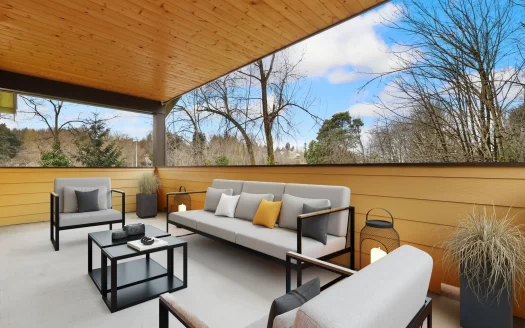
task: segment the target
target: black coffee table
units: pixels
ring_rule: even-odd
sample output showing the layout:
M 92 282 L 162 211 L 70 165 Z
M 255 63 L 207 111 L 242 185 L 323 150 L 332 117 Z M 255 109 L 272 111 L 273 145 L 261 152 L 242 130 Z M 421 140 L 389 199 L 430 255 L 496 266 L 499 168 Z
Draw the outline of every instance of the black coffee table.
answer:
M 91 233 L 88 234 L 88 273 L 91 278 L 101 293 L 102 293 L 101 282 L 101 268 L 93 270 L 92 267 L 92 246 L 93 242 L 102 250 L 103 248 L 121 245 L 126 245 L 128 241 L 138 240 L 145 236 L 154 237 L 158 238 L 162 237 L 171 236 L 167 232 L 149 225 L 145 225 L 145 234 L 130 236 L 126 238 L 112 240 L 112 230 L 103 231 Z M 145 256 L 149 259 L 149 254 Z
M 155 298 L 164 293 L 173 292 L 187 287 L 187 242 L 172 236 L 159 238 L 166 241 L 169 245 L 144 251 L 138 251 L 127 246 L 126 244 L 102 248 L 101 255 L 100 284 L 102 288 L 102 298 L 112 313 Z M 181 280 L 173 274 L 173 250 L 178 247 L 183 247 L 183 279 Z M 167 251 L 167 269 L 148 256 L 153 252 Z M 147 257 L 119 263 L 117 262 L 121 260 L 142 256 L 143 254 Z M 107 264 L 108 258 L 112 264 L 108 270 Z

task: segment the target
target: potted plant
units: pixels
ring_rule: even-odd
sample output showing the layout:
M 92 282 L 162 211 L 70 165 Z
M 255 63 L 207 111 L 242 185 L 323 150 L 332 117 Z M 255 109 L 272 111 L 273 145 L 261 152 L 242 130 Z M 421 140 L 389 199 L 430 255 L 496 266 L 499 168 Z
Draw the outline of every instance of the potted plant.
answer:
M 159 179 L 155 174 L 151 173 L 144 173 L 139 179 L 138 183 L 139 187 L 139 192 L 136 196 L 136 213 L 138 217 L 143 218 L 155 217 L 157 214 L 157 192 L 160 185 Z
M 507 327 L 513 327 L 513 295 L 517 295 L 522 288 L 525 275 L 525 238 L 520 230 L 521 226 L 514 224 L 514 216 L 509 216 L 509 213 L 499 218 L 494 207 L 491 213 L 474 209 L 473 213 L 460 220 L 458 226 L 449 240 L 445 242 L 444 258 L 460 269 L 460 324 L 462 328 Z

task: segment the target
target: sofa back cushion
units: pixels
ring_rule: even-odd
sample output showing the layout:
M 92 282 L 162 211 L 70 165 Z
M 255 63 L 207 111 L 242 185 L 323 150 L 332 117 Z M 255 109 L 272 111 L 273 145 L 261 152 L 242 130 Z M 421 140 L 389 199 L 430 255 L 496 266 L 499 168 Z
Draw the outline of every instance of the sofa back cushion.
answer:
M 235 212 L 235 217 L 241 219 L 252 221 L 262 200 L 264 199 L 271 202 L 274 200 L 274 196 L 271 194 L 254 194 L 250 193 L 242 192 L 238 203 Z
M 303 184 L 286 184 L 284 193 L 297 197 L 313 199 L 328 199 L 331 203 L 327 205 L 323 205 L 307 204 L 313 207 L 331 206 L 332 209 L 340 207 L 346 207 L 350 205 L 350 189 L 346 187 L 340 186 L 313 185 Z M 328 226 L 328 234 L 336 236 L 346 236 L 348 224 L 348 211 L 340 211 L 342 212 L 331 213 L 330 216 Z M 281 211 L 281 216 L 279 220 L 279 226 L 282 226 L 283 213 L 286 203 L 283 197 L 283 203 Z M 296 217 L 291 224 L 287 227 L 291 229 L 296 229 Z M 301 206 L 301 213 L 302 211 L 302 204 Z
M 298 197 L 284 193 L 283 197 L 283 202 L 280 215 L 279 222 L 279 227 L 288 229 L 297 230 L 297 217 L 303 213 L 303 209 L 304 203 L 308 205 L 315 208 L 330 208 L 330 200 L 321 198 L 319 199 L 306 198 Z
M 286 184 L 285 183 L 267 182 L 249 181 L 245 181 L 242 188 L 242 192 L 253 194 L 271 194 L 274 196 L 273 201 L 278 201 L 282 200 L 282 196 L 284 192 Z
M 105 186 L 91 187 L 73 187 L 65 186 L 63 192 L 63 213 L 74 213 L 79 212 L 78 209 L 79 208 L 77 198 L 76 191 L 86 192 L 91 191 L 98 190 L 98 195 L 97 197 L 99 210 L 103 210 L 108 209 L 107 204 L 107 190 Z
M 204 206 L 204 210 L 207 211 L 215 212 L 221 198 L 222 194 L 224 194 L 228 196 L 232 196 L 233 190 L 234 189 L 219 189 L 212 187 L 208 187 L 207 189 L 205 201 Z
M 71 187 L 90 187 L 96 189 L 102 186 L 106 187 L 106 191 L 102 194 L 106 196 L 106 208 L 111 208 L 112 205 L 111 200 L 111 181 L 109 177 L 101 177 L 99 178 L 56 178 L 54 182 L 54 192 L 59 195 L 59 212 L 64 212 L 64 187 L 68 186 Z
M 433 265 L 432 258 L 426 253 L 414 247 L 405 245 L 326 290 L 316 297 L 299 308 L 296 315 L 294 327 L 330 327 L 334 328 L 353 327 L 368 328 L 377 327 L 406 328 L 424 304 L 428 289 Z
M 212 185 L 213 188 L 220 189 L 232 189 L 232 195 L 239 195 L 241 194 L 244 182 L 239 180 L 232 180 L 214 179 Z

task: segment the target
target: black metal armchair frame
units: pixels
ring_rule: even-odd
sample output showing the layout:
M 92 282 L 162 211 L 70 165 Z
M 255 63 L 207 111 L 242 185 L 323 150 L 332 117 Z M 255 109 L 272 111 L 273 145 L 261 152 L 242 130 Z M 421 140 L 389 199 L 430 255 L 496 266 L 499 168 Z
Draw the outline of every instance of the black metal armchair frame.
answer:
M 297 253 L 302 253 L 302 234 L 303 220 L 307 220 L 318 216 L 348 210 L 348 227 L 346 237 L 346 243 L 350 245 L 338 251 L 326 255 L 319 258 L 319 260 L 326 261 L 350 252 L 350 260 L 349 265 L 350 269 L 355 269 L 355 208 L 351 206 L 347 206 L 300 215 L 297 218 Z M 234 247 L 240 248 L 258 255 L 265 258 L 283 265 L 287 265 L 286 260 L 279 259 L 274 257 L 220 238 L 200 231 L 196 229 L 177 223 L 169 222 L 169 197 L 172 196 L 186 194 L 198 194 L 207 193 L 205 191 L 170 192 L 166 194 L 166 230 L 168 233 L 169 224 L 179 227 L 197 234 L 205 236 L 211 239 L 218 240 L 229 244 Z M 290 263 L 290 267 L 297 272 L 297 281 L 302 283 L 302 270 L 307 268 L 311 265 L 296 259 L 297 263 Z M 350 239 L 348 235 L 350 233 Z
M 60 231 L 88 227 L 93 226 L 104 225 L 109 224 L 109 228 L 111 231 L 113 223 L 121 223 L 123 227 L 125 224 L 125 192 L 120 190 L 115 189 L 111 189 L 111 193 L 117 193 L 121 194 L 122 198 L 122 216 L 121 220 L 108 221 L 97 223 L 74 225 L 63 227 L 60 226 L 59 199 L 59 195 L 53 192 L 50 193 L 50 239 L 55 251 L 59 251 L 59 241 Z
M 336 264 L 309 257 L 295 252 L 288 252 L 286 258 L 286 293 L 291 292 L 291 275 L 292 259 L 306 263 L 312 266 L 318 267 L 331 272 L 342 275 L 321 287 L 321 291 L 322 291 L 332 286 L 338 282 L 355 274 L 358 271 L 350 270 L 345 267 L 340 266 Z M 408 325 L 407 328 L 416 328 L 421 327 L 426 319 L 427 321 L 427 328 L 432 328 L 432 298 L 426 297 L 424 304 Z M 297 283 L 297 287 L 301 286 L 303 283 L 298 280 Z

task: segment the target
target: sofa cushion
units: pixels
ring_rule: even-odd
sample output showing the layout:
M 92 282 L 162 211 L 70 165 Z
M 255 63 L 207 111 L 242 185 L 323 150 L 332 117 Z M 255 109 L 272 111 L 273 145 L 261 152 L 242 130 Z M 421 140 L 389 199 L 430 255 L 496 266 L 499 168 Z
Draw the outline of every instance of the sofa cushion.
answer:
M 326 245 L 327 237 L 328 224 L 329 214 L 325 214 L 317 216 L 302 220 L 302 235 L 305 237 L 309 237 L 314 239 Z M 330 207 L 324 207 L 316 208 L 312 207 L 307 204 L 303 204 L 303 214 L 311 213 L 330 209 Z
M 271 307 L 269 315 L 268 320 L 267 328 L 273 328 L 274 319 L 278 316 L 293 310 L 299 307 L 320 294 L 320 278 L 315 278 L 295 289 L 284 295 L 279 297 L 273 301 Z
M 214 216 L 215 217 L 207 216 L 201 216 L 196 223 L 196 230 L 212 235 L 231 242 L 235 243 L 236 233 L 252 226 L 252 223 L 248 221 L 235 218 L 220 217 Z
M 315 185 L 301 184 L 286 184 L 285 193 L 291 195 L 298 197 L 315 199 L 322 198 L 329 199 L 331 208 L 346 207 L 350 206 L 350 189 L 346 187 L 340 186 Z M 344 211 L 331 213 L 328 225 L 328 234 L 339 236 L 346 236 L 347 232 L 349 211 Z M 310 204 L 308 204 L 315 207 L 317 206 Z
M 107 189 L 105 186 L 91 187 L 81 187 L 67 186 L 63 188 L 63 213 L 71 213 L 78 212 L 78 204 L 77 197 L 75 191 L 80 191 L 84 192 L 96 190 L 98 189 L 98 206 L 99 210 L 108 209 L 107 204 Z
M 431 257 L 426 253 L 411 246 L 405 245 L 395 250 L 380 260 L 362 269 L 350 277 L 327 289 L 317 297 L 300 307 L 296 314 L 295 327 L 330 327 L 334 328 L 353 327 L 367 328 L 378 327 L 405 328 L 424 304 L 428 289 L 433 265 Z
M 280 259 L 285 260 L 287 251 L 297 251 L 297 232 L 292 230 L 276 227 L 272 230 L 265 227 L 255 225 L 251 225 L 237 232 L 236 239 L 236 243 L 241 245 Z M 344 249 L 346 244 L 346 238 L 333 236 L 329 235 L 327 239 L 327 244 L 325 245 L 313 239 L 305 237 L 302 238 L 302 254 L 317 258 Z
M 212 187 L 208 187 L 207 189 L 205 201 L 204 206 L 204 210 L 208 211 L 215 212 L 219 203 L 222 194 L 227 194 L 225 195 L 231 196 L 233 192 L 233 189 L 217 189 Z
M 60 226 L 63 227 L 77 225 L 97 223 L 121 220 L 122 218 L 122 213 L 116 210 L 112 209 L 107 209 L 105 210 L 95 211 L 91 212 L 75 213 L 60 213 L 59 218 Z
M 244 181 L 236 180 L 232 180 L 214 179 L 212 183 L 212 187 L 218 189 L 232 189 L 233 191 L 232 195 L 240 195 L 241 192 L 243 187 Z
M 272 194 L 275 201 L 280 201 L 282 198 L 286 184 L 285 183 L 267 182 L 249 181 L 245 181 L 243 185 L 242 192 L 254 194 Z
M 297 216 L 303 213 L 303 205 L 306 204 L 312 207 L 330 207 L 330 200 L 326 199 L 319 199 L 323 194 L 319 194 L 317 199 L 303 198 L 287 194 L 283 194 L 283 202 L 280 215 L 279 222 L 279 227 L 295 230 L 297 229 Z
M 91 191 L 83 191 L 75 190 L 76 198 L 77 198 L 78 210 L 79 213 L 86 212 L 97 211 L 101 210 L 99 208 L 98 202 L 99 188 Z
M 90 187 L 94 189 L 99 189 L 103 186 L 106 187 L 106 205 L 105 209 L 109 209 L 112 205 L 111 198 L 111 181 L 109 177 L 104 177 L 100 178 L 56 178 L 54 182 L 54 192 L 59 195 L 59 212 L 64 212 L 64 187 Z M 103 202 L 99 201 L 99 206 L 102 210 L 102 203 Z M 74 191 L 72 197 L 75 198 Z M 76 205 L 74 210 L 76 213 Z
M 271 194 L 254 194 L 250 193 L 242 192 L 235 212 L 235 217 L 238 218 L 247 220 L 252 221 L 257 211 L 262 200 L 264 199 L 271 202 L 274 200 L 274 196 Z
M 234 217 L 236 208 L 239 201 L 240 195 L 230 196 L 222 193 L 219 203 L 215 212 L 216 217 L 217 216 L 224 216 L 232 218 Z
M 200 219 L 205 218 L 210 218 L 214 219 L 219 218 L 212 212 L 201 210 L 190 210 L 192 211 L 178 212 L 173 212 L 169 214 L 169 221 L 173 223 L 182 225 L 186 226 L 190 228 L 196 229 L 196 224 Z

